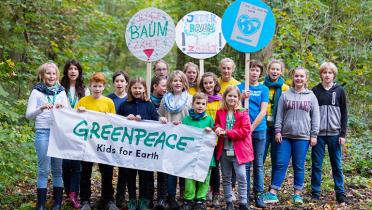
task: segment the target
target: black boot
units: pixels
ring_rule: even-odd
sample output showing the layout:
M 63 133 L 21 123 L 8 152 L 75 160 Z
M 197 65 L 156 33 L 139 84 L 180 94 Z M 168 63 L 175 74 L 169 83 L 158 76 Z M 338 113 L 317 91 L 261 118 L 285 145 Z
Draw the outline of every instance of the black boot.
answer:
M 168 196 L 168 210 L 180 210 L 180 207 L 176 199 L 175 200 L 175 196 Z
M 249 206 L 249 204 L 245 204 L 241 203 L 239 205 L 239 210 L 251 210 Z
M 45 204 L 46 202 L 47 193 L 47 189 L 45 188 L 38 188 L 37 191 L 37 210 L 46 210 Z
M 53 192 L 54 202 L 52 210 L 61 210 L 62 206 L 63 191 L 63 187 L 53 187 Z

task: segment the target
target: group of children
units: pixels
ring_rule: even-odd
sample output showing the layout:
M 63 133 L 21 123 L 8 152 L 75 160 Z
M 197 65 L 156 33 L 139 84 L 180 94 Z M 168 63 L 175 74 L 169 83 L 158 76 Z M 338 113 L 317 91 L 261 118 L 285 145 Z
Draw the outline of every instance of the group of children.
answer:
M 151 80 L 151 95 L 147 94 L 146 81 L 140 77 L 129 78 L 127 72 L 119 71 L 113 74 L 112 81 L 116 90 L 106 97 L 103 93 L 106 83 L 105 74 L 98 72 L 93 74 L 89 82 L 89 89 L 84 86 L 82 68 L 78 61 L 72 60 L 66 62 L 61 83 L 59 83 L 59 70 L 55 63 L 46 63 L 40 66 L 38 72 L 38 82 L 33 88 L 28 102 L 26 118 L 35 118 L 35 146 L 38 157 L 37 200 L 37 209 L 45 209 L 48 174 L 52 166 L 54 209 L 62 209 L 63 187 L 72 208 L 87 210 L 91 209 L 91 181 L 93 162 L 63 160 L 47 156 L 51 119 L 51 109 L 56 108 L 68 108 L 83 112 L 87 110 L 114 113 L 135 121 L 150 120 L 177 125 L 183 124 L 203 129 L 206 133 L 214 131 L 218 138 L 206 180 L 202 182 L 182 178 L 156 171 L 157 197 L 154 205 L 154 172 L 120 167 L 115 197 L 113 185 L 113 166 L 98 163 L 101 179 L 101 198 L 95 208 L 114 210 L 124 206 L 126 188 L 129 196 L 127 206 L 129 210 L 162 209 L 202 210 L 206 208 L 207 195 L 209 190 L 214 208 L 220 208 L 220 168 L 222 173 L 222 183 L 225 203 L 228 210 L 234 209 L 234 180 L 237 181 L 239 209 L 244 210 L 249 209 L 250 191 L 250 167 L 253 162 L 253 188 L 255 205 L 263 209 L 267 203 L 278 203 L 278 193 L 284 180 L 290 159 L 294 169 L 294 193 L 291 200 L 296 204 L 303 203 L 301 192 L 304 186 L 305 160 L 308 148 L 312 145 L 312 162 L 311 191 L 313 199 L 320 200 L 322 165 L 325 149 L 327 144 L 331 162 L 337 202 L 344 203 L 345 197 L 341 147 L 345 142 L 347 119 L 346 97 L 343 88 L 334 82 L 337 72 L 336 66 L 330 62 L 323 63 L 320 67 L 320 77 L 322 82 L 311 90 L 306 86 L 310 76 L 305 68 L 300 67 L 293 70 L 292 84 L 290 88 L 285 84 L 282 76 L 284 69 L 284 63 L 278 60 L 271 61 L 267 67 L 267 73 L 263 83 L 258 82 L 264 73 L 264 67 L 260 61 L 250 60 L 249 85 L 248 91 L 244 86 L 244 82 L 240 83 L 232 77 L 236 65 L 232 59 L 226 58 L 220 61 L 221 78 L 209 71 L 200 76 L 198 66 L 190 62 L 185 64 L 183 71 L 176 70 L 168 75 L 169 66 L 163 59 L 154 64 L 155 77 Z M 271 184 L 268 192 L 264 193 L 264 163 L 270 144 L 271 164 Z M 176 199 L 177 182 L 182 200 L 181 206 Z M 249 109 L 244 109 L 241 102 L 249 98 Z M 137 200 L 136 183 L 137 173 L 139 178 L 138 185 L 139 195 Z

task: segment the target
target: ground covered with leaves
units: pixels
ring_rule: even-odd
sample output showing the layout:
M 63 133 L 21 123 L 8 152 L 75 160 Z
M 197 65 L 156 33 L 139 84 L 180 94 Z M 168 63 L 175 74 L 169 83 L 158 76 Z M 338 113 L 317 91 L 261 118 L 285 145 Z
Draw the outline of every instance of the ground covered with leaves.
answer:
M 279 194 L 280 203 L 275 205 L 269 205 L 267 209 L 372 209 L 372 162 L 371 158 L 372 149 L 370 132 L 366 132 L 358 137 L 349 138 L 343 150 L 344 156 L 344 162 L 345 186 L 347 194 L 348 204 L 344 205 L 338 205 L 335 200 L 335 195 L 333 189 L 333 182 L 330 163 L 327 155 L 325 159 L 323 171 L 322 194 L 320 201 L 316 202 L 310 199 L 310 168 L 311 164 L 310 151 L 308 153 L 306 164 L 304 203 L 302 206 L 295 206 L 290 201 L 290 197 L 293 192 L 293 173 L 292 168 L 289 169 L 287 175 L 283 188 Z M 11 132 L 13 135 L 5 139 L 1 138 L 0 143 L 2 150 L 0 154 L 0 209 L 32 209 L 36 204 L 36 169 L 37 165 L 33 142 L 32 127 L 1 127 L 0 132 L 0 137 L 3 137 L 7 133 Z M 93 201 L 97 200 L 100 194 L 100 176 L 97 168 L 93 175 Z M 265 167 L 266 171 L 265 188 L 270 184 L 270 162 L 267 161 Z M 49 203 L 52 203 L 51 189 L 48 193 Z M 63 209 L 70 209 L 69 205 L 65 203 Z M 255 206 L 251 205 L 252 209 Z

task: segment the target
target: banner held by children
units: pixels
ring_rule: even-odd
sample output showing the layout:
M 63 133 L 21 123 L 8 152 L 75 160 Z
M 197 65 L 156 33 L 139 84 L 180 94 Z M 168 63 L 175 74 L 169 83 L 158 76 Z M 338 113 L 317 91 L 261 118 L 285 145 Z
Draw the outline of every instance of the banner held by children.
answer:
M 154 171 L 158 171 L 173 175 L 192 179 L 203 182 L 207 175 L 215 144 L 216 137 L 214 133 L 208 133 L 201 129 L 196 128 L 184 125 L 161 124 L 154 121 L 130 121 L 118 115 L 101 113 L 92 111 L 87 111 L 79 114 L 76 110 L 59 109 L 53 109 L 53 126 L 52 124 L 48 152 L 48 156 L 60 158 L 87 161 L 143 170 Z

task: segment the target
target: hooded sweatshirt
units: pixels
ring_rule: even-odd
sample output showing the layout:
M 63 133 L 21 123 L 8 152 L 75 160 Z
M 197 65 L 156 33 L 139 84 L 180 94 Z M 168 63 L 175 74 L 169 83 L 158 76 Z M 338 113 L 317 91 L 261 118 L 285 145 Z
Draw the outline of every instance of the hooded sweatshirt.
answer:
M 321 83 L 312 89 L 318 100 L 320 111 L 321 116 L 320 121 L 320 127 L 319 136 L 334 136 L 339 135 L 342 137 L 346 137 L 347 125 L 347 104 L 346 95 L 344 89 L 339 85 L 335 83 L 329 90 L 325 90 Z
M 275 133 L 281 133 L 283 137 L 291 139 L 295 139 L 308 140 L 312 137 L 317 137 L 319 130 L 320 119 L 319 108 L 318 102 L 316 97 L 311 90 L 306 89 L 305 91 L 301 92 L 297 92 L 291 87 L 290 90 L 282 94 L 279 101 L 275 124 Z

